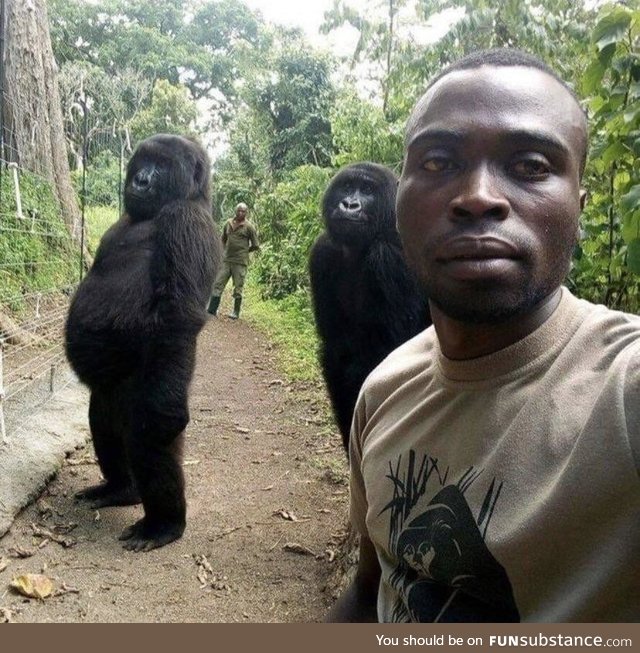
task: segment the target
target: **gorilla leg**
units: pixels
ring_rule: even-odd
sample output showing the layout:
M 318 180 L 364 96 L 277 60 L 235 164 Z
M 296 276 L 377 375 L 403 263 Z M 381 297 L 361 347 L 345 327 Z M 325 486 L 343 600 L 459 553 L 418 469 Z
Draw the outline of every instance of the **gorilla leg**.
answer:
M 131 399 L 128 395 L 129 389 L 125 382 L 114 388 L 94 388 L 91 393 L 89 412 L 89 422 L 95 451 L 105 482 L 85 489 L 75 494 L 78 499 L 90 501 L 92 508 L 129 505 L 140 503 L 140 498 L 137 493 L 130 469 L 125 444 L 130 424 Z
M 195 337 L 175 334 L 173 343 L 165 343 L 149 354 L 143 373 L 136 382 L 133 424 L 128 445 L 128 450 L 134 477 L 144 506 L 145 516 L 122 533 L 120 539 L 125 541 L 125 548 L 137 551 L 147 551 L 164 545 L 182 536 L 186 522 L 186 505 L 182 464 L 183 432 L 189 422 L 188 405 L 188 387 L 192 374 L 195 361 Z

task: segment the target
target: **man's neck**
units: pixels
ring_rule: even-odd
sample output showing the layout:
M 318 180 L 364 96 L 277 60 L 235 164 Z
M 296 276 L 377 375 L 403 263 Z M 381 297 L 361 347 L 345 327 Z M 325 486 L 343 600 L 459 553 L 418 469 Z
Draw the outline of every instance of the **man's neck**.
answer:
M 454 360 L 466 360 L 481 357 L 501 350 L 523 339 L 544 323 L 552 314 L 558 305 L 561 297 L 561 289 L 558 288 L 535 306 L 533 310 L 525 315 L 518 315 L 505 322 L 494 324 L 473 324 L 460 321 L 445 315 L 434 303 L 430 304 L 432 320 L 437 334 L 442 353 L 448 358 Z

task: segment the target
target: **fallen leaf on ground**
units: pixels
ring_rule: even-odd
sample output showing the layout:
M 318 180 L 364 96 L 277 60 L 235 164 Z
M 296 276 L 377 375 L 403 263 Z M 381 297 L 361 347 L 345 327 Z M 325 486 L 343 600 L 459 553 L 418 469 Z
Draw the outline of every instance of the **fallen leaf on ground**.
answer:
M 43 599 L 51 595 L 53 591 L 53 582 L 47 576 L 40 574 L 24 574 L 14 578 L 11 583 L 10 586 L 21 594 L 31 598 Z
M 236 426 L 235 429 L 238 432 L 244 434 L 248 434 L 250 431 L 250 429 L 242 427 Z
M 284 519 L 289 521 L 296 522 L 298 521 L 298 519 L 294 513 L 290 511 L 288 511 L 284 509 L 280 509 L 276 511 L 272 514 L 280 516 Z
M 39 525 L 32 523 L 31 525 L 34 535 L 51 540 L 59 544 L 65 548 L 70 548 L 76 545 L 77 541 L 75 538 L 59 535 Z
M 194 559 L 198 567 L 197 575 L 196 576 L 202 588 L 206 587 L 208 583 L 209 574 L 213 574 L 213 570 L 206 556 L 204 555 L 194 555 Z
M 8 566 L 9 565 L 9 561 L 8 559 L 4 557 L 0 557 L 0 572 L 4 571 Z
M 283 549 L 286 551 L 288 551 L 302 555 L 308 555 L 313 556 L 317 555 L 313 551 L 306 547 L 298 543 L 293 542 L 289 542 L 284 544 Z
M 44 499 L 40 498 L 36 503 L 36 507 L 41 516 L 44 517 L 49 516 L 53 514 L 53 508 Z
M 220 591 L 225 591 L 229 594 L 231 591 L 231 586 L 227 583 L 228 577 L 225 575 L 215 573 L 212 579 L 210 585 L 213 590 Z
M 80 590 L 76 588 L 68 586 L 63 581 L 61 587 L 52 595 L 56 597 L 71 593 L 76 594 L 80 594 Z
M 33 549 L 28 549 L 24 547 L 18 545 L 9 549 L 9 556 L 16 558 L 27 558 L 33 556 L 35 552 Z

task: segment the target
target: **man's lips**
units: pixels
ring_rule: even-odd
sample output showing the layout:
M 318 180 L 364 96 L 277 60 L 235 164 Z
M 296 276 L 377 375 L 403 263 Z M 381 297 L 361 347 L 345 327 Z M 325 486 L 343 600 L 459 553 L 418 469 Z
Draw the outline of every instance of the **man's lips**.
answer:
M 519 257 L 518 252 L 515 246 L 507 241 L 493 237 L 476 237 L 464 236 L 447 241 L 438 248 L 436 259 L 442 262 L 470 260 L 514 259 Z

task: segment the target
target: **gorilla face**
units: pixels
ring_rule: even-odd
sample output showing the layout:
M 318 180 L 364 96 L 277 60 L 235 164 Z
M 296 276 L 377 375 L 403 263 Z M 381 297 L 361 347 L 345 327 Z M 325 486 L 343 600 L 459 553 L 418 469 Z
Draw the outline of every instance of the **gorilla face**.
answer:
M 145 140 L 138 147 L 128 165 L 125 186 L 125 206 L 128 214 L 135 220 L 151 219 L 161 207 L 174 200 L 191 200 L 208 199 L 209 168 L 206 157 L 199 148 L 194 148 L 192 141 L 180 136 L 160 134 Z
M 359 163 L 345 168 L 334 177 L 323 198 L 323 215 L 328 232 L 334 241 L 344 243 L 357 249 L 358 244 L 366 245 L 376 234 L 395 229 L 395 201 L 397 180 L 393 172 L 379 165 L 368 163 Z

